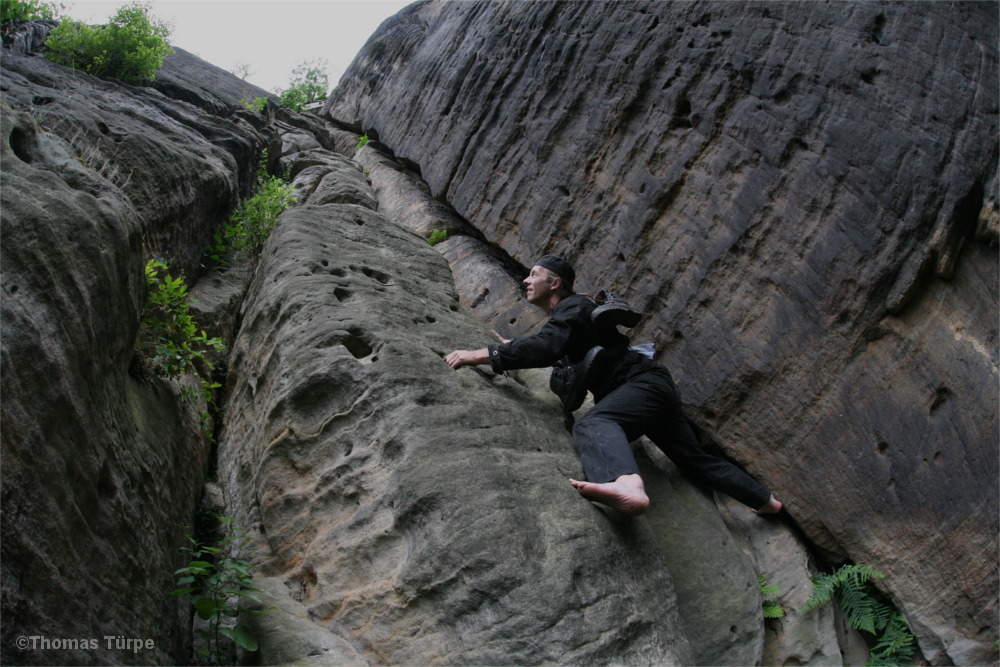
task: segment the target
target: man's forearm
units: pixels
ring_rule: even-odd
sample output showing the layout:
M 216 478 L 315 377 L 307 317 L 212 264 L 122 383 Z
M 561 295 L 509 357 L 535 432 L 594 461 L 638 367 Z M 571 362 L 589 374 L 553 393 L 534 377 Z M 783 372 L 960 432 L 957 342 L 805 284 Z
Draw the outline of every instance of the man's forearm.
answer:
M 457 368 L 467 365 L 479 365 L 489 363 L 489 353 L 487 348 L 483 348 L 476 350 L 456 350 L 446 356 L 445 361 L 453 368 Z

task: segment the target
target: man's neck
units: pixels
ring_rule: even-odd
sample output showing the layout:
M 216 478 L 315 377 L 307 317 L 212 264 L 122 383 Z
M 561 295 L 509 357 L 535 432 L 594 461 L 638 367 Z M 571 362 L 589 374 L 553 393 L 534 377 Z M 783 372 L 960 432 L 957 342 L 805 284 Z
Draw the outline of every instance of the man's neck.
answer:
M 560 295 L 553 293 L 550 297 L 547 304 L 542 307 L 548 315 L 551 315 L 554 310 L 562 298 Z

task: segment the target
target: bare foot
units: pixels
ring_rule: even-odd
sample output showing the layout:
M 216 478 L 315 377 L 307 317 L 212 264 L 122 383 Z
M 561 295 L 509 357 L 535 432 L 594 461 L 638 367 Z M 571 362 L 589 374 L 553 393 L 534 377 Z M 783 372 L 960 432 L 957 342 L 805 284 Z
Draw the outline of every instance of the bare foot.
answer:
M 636 474 L 619 476 L 615 481 L 607 483 L 593 483 L 569 479 L 570 483 L 574 486 L 583 497 L 618 510 L 630 516 L 635 516 L 643 513 L 648 510 L 650 503 L 640 476 Z
M 781 502 L 775 499 L 774 495 L 771 495 L 767 503 L 758 509 L 753 511 L 757 514 L 775 514 L 781 511 L 783 506 Z

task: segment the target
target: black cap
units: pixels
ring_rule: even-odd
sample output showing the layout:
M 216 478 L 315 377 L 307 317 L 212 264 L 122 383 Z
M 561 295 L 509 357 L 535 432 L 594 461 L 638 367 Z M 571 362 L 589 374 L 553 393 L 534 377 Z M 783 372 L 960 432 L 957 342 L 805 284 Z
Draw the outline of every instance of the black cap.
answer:
M 553 255 L 545 255 L 536 262 L 536 265 L 541 266 L 551 271 L 561 277 L 567 283 L 567 287 L 571 288 L 575 280 L 575 272 L 569 263 L 557 256 Z

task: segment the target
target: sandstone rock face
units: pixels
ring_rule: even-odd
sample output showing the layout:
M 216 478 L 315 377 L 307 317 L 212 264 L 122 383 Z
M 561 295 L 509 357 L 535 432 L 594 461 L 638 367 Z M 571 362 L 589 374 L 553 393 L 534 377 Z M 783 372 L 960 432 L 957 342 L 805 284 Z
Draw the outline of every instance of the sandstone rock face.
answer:
M 378 664 L 441 662 L 751 664 L 759 662 L 765 636 L 755 573 L 762 567 L 723 523 L 710 498 L 660 459 L 647 464 L 656 513 L 632 521 L 606 514 L 580 498 L 565 479 L 579 473 L 579 463 L 544 370 L 521 371 L 508 378 L 475 368 L 452 371 L 441 358 L 453 348 L 483 345 L 495 339 L 461 307 L 462 296 L 451 284 L 491 266 L 485 258 L 449 264 L 448 243 L 474 240 L 463 234 L 432 249 L 422 237 L 444 219 L 461 226 L 452 212 L 423 198 L 426 186 L 390 157 L 363 148 L 352 162 L 292 136 L 277 142 L 294 152 L 275 158 L 293 176 L 301 204 L 282 216 L 265 249 L 242 313 L 242 326 L 230 361 L 225 428 L 220 440 L 219 475 L 228 494 L 226 505 L 259 540 L 255 560 L 266 582 L 267 602 L 281 613 L 253 619 L 267 661 L 285 663 L 306 659 Z M 788 576 L 806 577 L 805 566 L 797 563 Z M 776 524 L 771 531 L 794 541 L 788 530 Z
M 204 243 L 223 211 L 234 204 L 254 169 L 254 156 L 264 140 L 260 129 L 240 115 L 225 120 L 155 90 L 96 79 L 50 63 L 24 48 L 20 54 L 3 50 L 0 210 L 2 214 L 2 419 L 2 661 L 6 664 L 177 664 L 186 660 L 190 643 L 187 605 L 168 595 L 175 586 L 173 573 L 183 562 L 180 548 L 208 467 L 211 445 L 203 435 L 196 409 L 178 399 L 180 386 L 151 377 L 140 383 L 128 375 L 145 291 L 142 268 L 147 253 L 160 253 L 176 267 L 193 275 Z M 136 653 L 107 643 L 106 637 L 152 640 L 155 646 Z M 18 636 L 44 638 L 26 646 L 15 643 Z M 205 80 L 211 80 L 211 66 L 204 65 Z
M 283 215 L 266 246 L 243 312 L 243 323 L 230 362 L 228 416 L 220 450 L 220 475 L 231 495 L 231 503 L 262 544 L 257 560 L 262 572 L 285 581 L 316 624 L 345 639 L 372 664 L 570 662 L 689 663 L 691 654 L 679 628 L 670 574 L 647 527 L 616 522 L 580 499 L 565 478 L 579 473 L 579 463 L 552 403 L 533 404 L 529 390 L 513 380 L 471 368 L 456 372 L 443 362 L 444 354 L 471 341 L 485 344 L 492 336 L 459 307 L 448 264 L 425 240 L 359 204 L 311 204 L 311 198 Z
M 266 614 L 254 618 L 263 663 L 718 664 L 863 662 L 832 610 L 789 618 L 780 632 L 763 623 L 755 574 L 762 572 L 800 609 L 819 556 L 876 564 L 933 663 L 983 664 L 996 637 L 997 505 L 995 443 L 997 369 L 996 20 L 982 5 L 428 2 L 412 6 L 377 34 L 320 118 L 271 108 L 266 116 L 247 112 L 240 100 L 267 95 L 182 51 L 169 58 L 152 87 L 128 86 L 68 71 L 31 54 L 47 26 L 26 29 L 3 54 L 2 232 L 2 662 L 14 664 L 171 664 L 187 660 L 185 606 L 168 597 L 183 532 L 209 465 L 210 446 L 174 383 L 139 383 L 127 375 L 142 302 L 142 261 L 155 252 L 193 278 L 206 240 L 250 184 L 260 147 L 269 146 L 272 171 L 291 174 L 300 204 L 283 215 L 257 266 L 210 273 L 192 290 L 206 327 L 234 341 L 217 469 L 227 508 L 252 535 Z M 538 253 L 562 252 L 576 263 L 584 291 L 612 286 L 649 312 L 634 340 L 653 340 L 679 380 L 701 431 L 775 489 L 788 504 L 788 518 L 763 520 L 695 488 L 653 449 L 639 452 L 654 506 L 649 515 L 626 522 L 582 500 L 565 480 L 581 471 L 544 370 L 496 376 L 484 368 L 450 369 L 442 360 L 449 351 L 526 333 L 542 320 L 519 296 L 520 275 Z M 54 639 L 114 636 L 154 638 L 156 649 L 137 654 L 110 649 L 16 650 L 16 635 Z M 425 239 L 436 228 L 449 237 L 432 248 Z
M 506 338 L 523 335 L 537 328 L 545 318 L 545 313 L 525 301 L 518 265 L 483 239 L 481 234 L 448 205 L 434 198 L 422 178 L 405 167 L 393 156 L 384 154 L 384 146 L 371 142 L 353 156 L 368 172 L 372 188 L 378 200 L 378 210 L 397 222 L 428 238 L 436 231 L 444 232 L 447 238 L 437 246 L 450 264 L 461 305 L 471 311 L 481 321 L 491 323 L 497 333 Z
M 217 87 L 209 94 L 199 87 L 183 87 L 198 71 L 206 82 L 230 75 L 178 49 L 178 53 L 167 57 L 157 77 L 164 90 L 183 99 L 173 99 L 156 89 L 100 79 L 57 65 L 35 54 L 23 55 L 3 52 L 3 92 L 6 105 L 29 112 L 43 129 L 68 141 L 80 163 L 93 170 L 118 191 L 116 196 L 127 200 L 141 218 L 148 252 L 170 260 L 171 266 L 193 279 L 198 274 L 200 258 L 217 222 L 226 216 L 250 186 L 256 167 L 255 160 L 266 140 L 263 117 L 243 109 L 236 92 Z M 259 90 L 243 83 L 250 91 Z
M 379 28 L 323 108 L 329 119 L 378 137 L 398 158 L 417 165 L 431 192 L 523 267 L 545 252 L 560 253 L 576 264 L 581 290 L 613 287 L 648 313 L 635 338 L 653 340 L 682 387 L 691 414 L 708 436 L 781 495 L 793 518 L 828 559 L 873 564 L 887 574 L 883 585 L 917 633 L 924 656 L 935 663 L 979 663 L 993 659 L 997 628 L 998 495 L 997 210 L 998 20 L 990 3 L 669 3 L 431 2 L 413 5 Z

